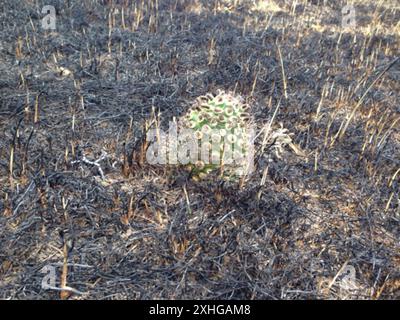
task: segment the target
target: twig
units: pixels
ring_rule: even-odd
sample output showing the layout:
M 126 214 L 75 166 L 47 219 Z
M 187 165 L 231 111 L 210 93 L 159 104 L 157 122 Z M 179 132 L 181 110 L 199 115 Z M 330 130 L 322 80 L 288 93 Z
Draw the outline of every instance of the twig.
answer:
M 99 173 L 103 181 L 105 178 L 104 173 L 99 163 L 101 161 L 108 157 L 107 153 L 103 151 L 101 157 L 98 159 L 94 161 L 89 160 L 84 154 L 80 160 L 78 160 L 72 161 L 71 164 L 82 163 L 82 162 L 88 165 L 92 166 L 96 166 Z
M 289 98 L 288 97 L 287 92 L 287 85 L 285 71 L 284 67 L 283 60 L 280 48 L 277 42 L 276 46 L 277 45 L 280 61 L 281 65 L 281 69 L 283 81 L 284 93 L 285 99 Z
M 86 292 L 82 292 L 71 287 L 67 286 L 61 288 L 48 285 L 46 285 L 45 289 L 60 291 L 65 291 L 73 293 L 78 295 L 82 295 L 86 294 Z

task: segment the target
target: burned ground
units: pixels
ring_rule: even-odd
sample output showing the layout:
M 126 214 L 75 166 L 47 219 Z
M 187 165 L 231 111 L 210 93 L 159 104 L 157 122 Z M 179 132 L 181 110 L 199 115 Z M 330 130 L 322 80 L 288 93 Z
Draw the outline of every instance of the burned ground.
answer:
M 393 1 L 355 1 L 356 28 L 342 27 L 342 1 L 298 1 L 296 6 L 284 1 L 202 1 L 196 0 L 122 1 L 5 1 L 1 9 L 0 52 L 0 297 L 6 299 L 60 299 L 60 291 L 42 289 L 43 267 L 55 266 L 58 288 L 64 273 L 66 285 L 76 290 L 69 299 L 280 299 L 392 299 L 400 297 L 399 243 L 400 113 L 399 9 Z M 183 115 L 195 98 L 218 89 L 233 90 L 248 100 L 256 126 L 260 130 L 276 115 L 272 127 L 286 127 L 306 156 L 296 156 L 288 150 L 281 158 L 268 163 L 265 153 L 257 157 L 256 170 L 243 185 L 229 185 L 217 180 L 194 182 L 182 168 L 175 166 L 152 166 L 143 161 L 144 127 L 155 122 L 165 129 L 171 119 Z M 56 30 L 43 30 L 41 7 L 51 4 L 57 9 Z M 344 270 L 355 270 L 355 280 L 351 289 L 341 286 Z M 92 162 L 102 157 L 103 180 L 97 167 L 80 162 L 85 157 Z M 68 265 L 67 274 L 61 270 L 66 261 Z

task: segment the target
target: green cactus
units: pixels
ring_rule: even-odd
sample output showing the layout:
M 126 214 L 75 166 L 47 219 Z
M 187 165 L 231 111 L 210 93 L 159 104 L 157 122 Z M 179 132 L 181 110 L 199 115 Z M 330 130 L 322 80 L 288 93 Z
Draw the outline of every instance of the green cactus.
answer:
M 199 153 L 198 161 L 194 163 L 189 163 L 188 168 L 192 171 L 194 179 L 201 179 L 206 178 L 211 172 L 219 172 L 222 177 L 226 180 L 235 180 L 241 174 L 240 170 L 244 170 L 249 150 L 249 124 L 250 116 L 248 112 L 249 106 L 245 104 L 242 97 L 228 92 L 219 91 L 216 96 L 209 94 L 198 97 L 194 104 L 183 118 L 183 127 L 189 129 L 193 130 L 195 139 L 197 139 L 199 150 L 210 150 L 208 161 L 204 158 L 204 154 Z

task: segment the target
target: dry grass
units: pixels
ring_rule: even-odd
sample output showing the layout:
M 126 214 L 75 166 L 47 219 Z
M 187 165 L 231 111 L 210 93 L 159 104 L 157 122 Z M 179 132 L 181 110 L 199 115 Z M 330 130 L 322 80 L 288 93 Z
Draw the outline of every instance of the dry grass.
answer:
M 5 1 L 1 8 L 0 57 L 0 298 L 29 299 L 69 298 L 74 299 L 182 299 L 195 298 L 218 299 L 400 299 L 399 240 L 400 198 L 400 97 L 399 24 L 400 10 L 395 1 L 356 1 L 357 29 L 341 28 L 342 1 L 267 1 L 202 1 L 198 0 L 104 1 Z M 156 119 L 162 127 L 185 112 L 192 101 L 198 96 L 217 89 L 234 90 L 248 99 L 259 130 L 268 124 L 275 110 L 274 128 L 280 123 L 295 134 L 294 140 L 308 156 L 298 157 L 288 151 L 283 159 L 268 163 L 266 153 L 257 158 L 257 170 L 242 188 L 222 184 L 218 181 L 194 183 L 181 168 L 147 165 L 144 156 L 143 134 L 146 126 Z M 57 285 L 64 284 L 80 292 L 43 290 L 41 269 L 49 264 L 57 267 Z M 43 4 L 54 4 L 58 11 L 56 32 L 42 31 L 40 10 Z M 340 272 L 348 264 L 356 269 L 356 286 L 352 292 L 345 292 L 338 287 Z M 83 156 L 93 162 L 103 155 L 107 156 L 99 162 L 106 178 L 102 180 L 98 167 L 82 162 Z

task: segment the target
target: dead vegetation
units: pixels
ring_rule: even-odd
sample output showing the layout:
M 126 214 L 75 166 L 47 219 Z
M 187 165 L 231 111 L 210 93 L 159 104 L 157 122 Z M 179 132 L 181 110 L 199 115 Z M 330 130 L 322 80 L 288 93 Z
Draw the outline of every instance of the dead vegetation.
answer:
M 399 270 L 400 168 L 400 63 L 399 59 L 400 10 L 395 1 L 355 1 L 357 29 L 346 29 L 341 26 L 342 1 L 220 1 L 184 0 L 117 1 L 4 1 L 1 8 L 0 55 L 0 299 L 185 299 L 194 298 L 217 299 L 398 299 L 400 290 Z M 185 112 L 195 98 L 218 89 L 233 90 L 246 97 L 259 129 L 265 128 L 276 113 L 272 126 L 277 129 L 280 123 L 294 134 L 293 140 L 307 156 L 297 156 L 289 151 L 281 158 L 268 163 L 267 152 L 258 154 L 255 172 L 241 188 L 216 181 L 192 182 L 185 171 L 173 166 L 151 166 L 146 163 L 144 133 L 147 127 L 156 121 L 162 127 Z M 55 31 L 43 30 L 41 9 L 46 3 L 57 8 L 57 27 Z M 44 290 L 41 286 L 45 266 L 55 266 L 58 290 Z M 341 273 L 347 265 L 354 267 L 357 279 L 351 291 L 340 287 Z

